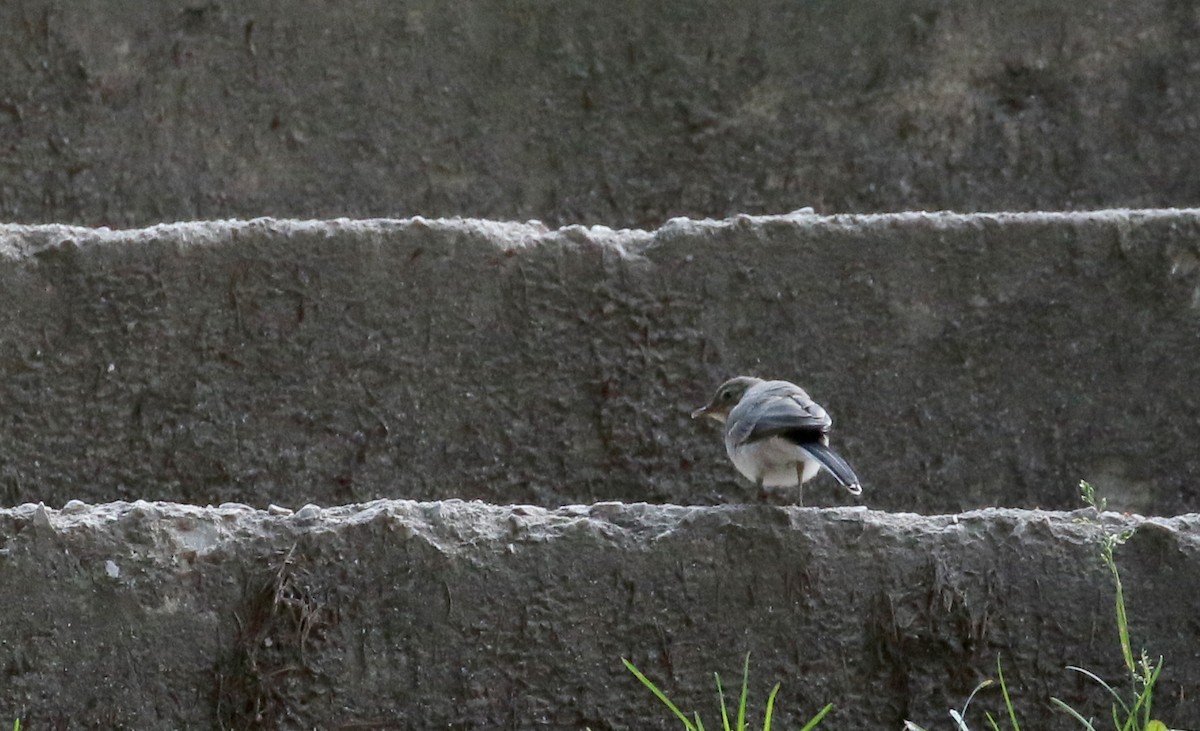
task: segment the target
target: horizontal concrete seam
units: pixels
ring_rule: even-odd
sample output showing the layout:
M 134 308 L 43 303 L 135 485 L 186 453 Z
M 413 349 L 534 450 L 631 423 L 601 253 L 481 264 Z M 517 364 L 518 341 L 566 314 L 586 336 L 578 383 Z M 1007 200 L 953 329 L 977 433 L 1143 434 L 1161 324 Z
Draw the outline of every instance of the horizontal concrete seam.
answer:
M 357 525 L 381 516 L 414 518 L 435 525 L 465 525 L 477 520 L 503 520 L 514 516 L 549 521 L 565 527 L 585 519 L 617 525 L 637 524 L 661 527 L 686 525 L 700 518 L 749 515 L 756 517 L 775 515 L 792 519 L 823 519 L 832 523 L 848 521 L 877 524 L 923 524 L 929 527 L 953 527 L 980 521 L 1003 519 L 1018 522 L 1059 522 L 1075 526 L 1083 516 L 1102 524 L 1153 524 L 1158 528 L 1200 527 L 1200 514 L 1148 517 L 1111 511 L 1098 514 L 1089 509 L 1069 511 L 1033 510 L 1014 508 L 986 508 L 955 514 L 923 514 L 874 510 L 863 507 L 804 508 L 796 506 L 769 506 L 733 503 L 707 506 L 637 503 L 600 503 L 549 508 L 526 505 L 508 505 L 455 499 L 432 501 L 387 499 L 326 507 L 311 506 L 294 513 L 260 509 L 242 504 L 227 504 L 219 507 L 160 501 L 118 501 L 89 505 L 74 501 L 65 509 L 55 509 L 35 502 L 0 509 L 0 518 L 71 527 L 82 525 L 93 527 L 131 516 L 154 519 L 209 517 L 228 521 L 244 518 L 266 523 L 303 525 L 332 524 Z
M 820 214 L 804 211 L 773 215 L 740 215 L 723 219 L 672 218 L 656 229 L 614 229 L 597 224 L 589 227 L 573 224 L 551 230 L 538 221 L 518 222 L 471 218 L 408 218 L 328 219 L 320 220 L 261 218 L 176 222 L 129 229 L 92 228 L 60 224 L 24 224 L 0 223 L 0 255 L 19 256 L 23 254 L 14 242 L 37 237 L 52 245 L 62 240 L 123 243 L 174 237 L 186 238 L 200 236 L 212 241 L 236 232 L 262 230 L 280 234 L 349 233 L 356 234 L 387 233 L 424 228 L 446 232 L 459 232 L 480 235 L 486 240 L 510 246 L 531 246 L 564 241 L 628 247 L 633 253 L 659 239 L 698 230 L 723 229 L 781 223 L 799 223 L 818 228 L 851 228 L 880 225 L 888 226 L 936 223 L 948 228 L 968 227 L 984 222 L 1011 225 L 1059 223 L 1070 224 L 1121 221 L 1135 222 L 1200 217 L 1200 208 L 1120 209 L 1085 211 L 1003 211 L 989 212 L 915 211 L 862 214 Z

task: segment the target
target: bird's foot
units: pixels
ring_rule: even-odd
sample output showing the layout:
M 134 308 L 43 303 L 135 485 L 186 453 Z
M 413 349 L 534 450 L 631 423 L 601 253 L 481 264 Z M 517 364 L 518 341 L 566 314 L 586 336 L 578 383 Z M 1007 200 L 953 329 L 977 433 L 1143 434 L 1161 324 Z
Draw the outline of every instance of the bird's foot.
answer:
M 773 489 L 762 486 L 759 486 L 757 492 L 758 503 L 775 506 L 789 506 L 795 504 L 786 490 Z

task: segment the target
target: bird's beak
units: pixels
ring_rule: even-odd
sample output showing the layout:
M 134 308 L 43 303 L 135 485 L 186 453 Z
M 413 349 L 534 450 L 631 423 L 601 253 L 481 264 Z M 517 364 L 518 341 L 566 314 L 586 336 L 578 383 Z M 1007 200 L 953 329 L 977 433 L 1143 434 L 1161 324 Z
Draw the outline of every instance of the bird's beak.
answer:
M 710 405 L 705 405 L 691 412 L 691 418 L 696 419 L 706 415 L 709 413 Z

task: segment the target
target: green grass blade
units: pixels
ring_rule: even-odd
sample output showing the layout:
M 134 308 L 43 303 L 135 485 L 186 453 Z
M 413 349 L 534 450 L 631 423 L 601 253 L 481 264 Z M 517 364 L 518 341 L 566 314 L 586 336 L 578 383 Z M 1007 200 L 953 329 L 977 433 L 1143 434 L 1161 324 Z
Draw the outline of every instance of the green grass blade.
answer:
M 1009 716 L 1013 731 L 1020 731 L 1020 727 L 1016 715 L 1014 707 L 1011 700 L 1003 674 L 999 656 L 997 659 L 997 667 L 999 682 L 1006 708 Z
M 726 700 L 724 694 L 719 674 L 714 672 L 717 687 L 719 696 L 722 721 L 722 727 L 723 731 L 730 731 Z
M 763 725 L 763 731 L 770 731 L 774 704 L 777 694 L 781 687 L 781 683 L 777 682 L 770 692 L 767 703 Z
M 737 731 L 745 731 L 746 727 L 745 719 L 748 694 L 748 673 L 750 653 L 747 652 L 744 663 L 743 680 L 739 704 L 737 722 Z
M 995 719 L 990 713 L 985 711 L 985 716 L 990 726 L 993 731 L 1000 731 L 998 724 Z
M 1128 627 L 1128 622 L 1121 579 L 1114 555 L 1115 548 L 1129 539 L 1131 533 L 1127 531 L 1122 533 L 1105 536 L 1101 546 L 1101 556 L 1103 561 L 1112 574 L 1115 590 L 1115 607 L 1119 638 L 1124 662 L 1129 673 L 1136 677 L 1137 669 L 1131 646 Z
M 1067 670 L 1074 671 L 1084 675 L 1106 689 L 1127 716 L 1129 712 L 1128 706 L 1124 702 L 1119 693 L 1100 677 L 1085 669 L 1077 666 L 1067 666 Z M 1118 728 L 1121 725 L 1117 724 Z
M 1146 697 L 1144 692 L 1136 697 L 1134 703 L 1131 714 L 1126 724 L 1126 728 L 1133 729 L 1139 729 L 1144 728 L 1147 719 L 1143 720 L 1140 724 L 1137 719 L 1142 715 L 1141 711 Z
M 1162 668 L 1163 662 L 1161 656 L 1155 668 L 1150 668 L 1147 658 L 1143 655 L 1143 667 L 1145 674 L 1144 685 L 1135 702 L 1133 709 L 1133 716 L 1141 715 L 1141 728 L 1147 728 L 1151 722 L 1151 710 L 1154 687 Z
M 1087 731 L 1096 731 L 1092 723 L 1072 707 L 1056 697 L 1050 699 L 1055 706 L 1069 714 L 1081 723 Z
M 702 731 L 702 728 L 698 728 L 658 687 L 643 674 L 630 662 L 624 658 L 621 659 L 626 668 L 664 704 L 669 708 L 676 717 L 680 719 L 688 731 Z M 697 721 L 700 719 L 697 714 Z
M 719 673 L 713 673 L 720 703 L 722 731 L 748 731 L 747 716 L 749 685 L 749 652 L 744 659 L 741 694 L 739 698 L 736 725 L 731 728 L 729 709 L 722 682 Z M 699 714 L 694 712 L 694 722 L 677 707 L 652 681 L 627 659 L 621 658 L 623 665 L 670 710 L 683 724 L 687 731 L 706 731 Z M 766 704 L 762 727 L 762 731 L 771 731 L 774 715 L 774 709 L 782 684 L 777 682 L 770 690 Z M 832 710 L 834 706 L 831 702 L 822 708 L 800 731 L 812 731 Z M 907 724 L 905 728 L 914 731 L 924 731 L 913 724 Z
M 829 703 L 824 707 L 811 719 L 801 728 L 801 731 L 812 731 L 833 708 L 833 704 Z
M 1131 674 L 1136 674 L 1136 669 L 1131 646 L 1126 609 L 1123 594 L 1123 588 L 1115 561 L 1109 553 L 1108 560 L 1114 579 L 1116 598 L 1115 602 L 1119 639 L 1125 663 L 1127 668 Z

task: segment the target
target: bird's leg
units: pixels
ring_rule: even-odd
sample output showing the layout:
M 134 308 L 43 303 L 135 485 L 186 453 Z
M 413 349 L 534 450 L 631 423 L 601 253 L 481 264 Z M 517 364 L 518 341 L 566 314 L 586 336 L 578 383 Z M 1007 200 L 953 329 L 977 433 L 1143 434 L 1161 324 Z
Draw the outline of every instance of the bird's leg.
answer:
M 758 489 L 758 498 L 760 502 L 769 502 L 769 495 L 765 489 L 763 477 L 760 475 L 756 481 L 756 485 Z
M 797 485 L 798 495 L 798 506 L 803 508 L 803 472 L 804 462 L 800 462 L 796 464 L 796 469 L 798 481 Z

